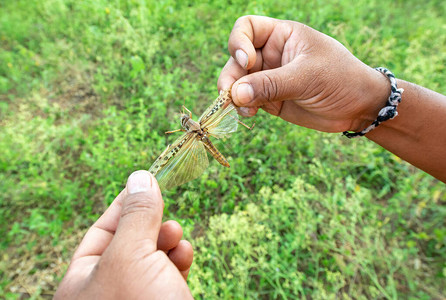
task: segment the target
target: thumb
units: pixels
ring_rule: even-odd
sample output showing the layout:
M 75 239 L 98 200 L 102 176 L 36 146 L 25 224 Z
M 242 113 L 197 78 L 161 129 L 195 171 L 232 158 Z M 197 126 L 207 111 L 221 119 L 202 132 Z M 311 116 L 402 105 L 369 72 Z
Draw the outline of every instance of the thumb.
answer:
M 245 76 L 236 81 L 232 87 L 232 97 L 236 106 L 247 107 L 258 107 L 270 102 L 287 100 L 292 98 L 293 94 L 293 88 L 296 84 L 293 82 L 297 79 L 295 67 L 290 64 L 288 64 L 279 68 L 252 73 Z
M 130 246 L 139 247 L 143 246 L 148 247 L 150 252 L 156 251 L 158 236 L 160 230 L 162 219 L 164 204 L 159 187 L 155 178 L 152 174 L 146 171 L 136 171 L 129 176 L 126 187 L 127 193 L 123 200 L 121 215 L 114 239 L 119 244 L 123 246 Z

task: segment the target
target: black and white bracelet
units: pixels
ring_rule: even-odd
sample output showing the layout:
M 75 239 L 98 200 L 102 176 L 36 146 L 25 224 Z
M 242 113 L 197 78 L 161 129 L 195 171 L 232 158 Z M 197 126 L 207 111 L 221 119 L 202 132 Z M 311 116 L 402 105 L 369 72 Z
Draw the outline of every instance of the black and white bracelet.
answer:
M 349 138 L 354 138 L 363 136 L 378 126 L 383 122 L 392 119 L 398 115 L 397 108 L 398 105 L 401 101 L 402 94 L 404 90 L 401 88 L 397 89 L 397 83 L 395 77 L 393 73 L 387 69 L 382 67 L 379 67 L 374 69 L 382 73 L 388 77 L 390 81 L 391 85 L 391 93 L 386 103 L 385 107 L 381 109 L 376 120 L 369 126 L 363 130 L 359 132 L 352 132 L 344 131 L 343 135 Z

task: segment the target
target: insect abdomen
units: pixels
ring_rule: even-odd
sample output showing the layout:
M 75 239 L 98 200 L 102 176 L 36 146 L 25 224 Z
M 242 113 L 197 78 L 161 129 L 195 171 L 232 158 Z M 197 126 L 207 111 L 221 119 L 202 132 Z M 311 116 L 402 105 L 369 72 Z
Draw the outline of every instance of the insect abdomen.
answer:
M 218 150 L 207 137 L 203 137 L 202 140 L 202 141 L 206 148 L 217 161 L 222 165 L 226 167 L 231 167 L 226 159 Z

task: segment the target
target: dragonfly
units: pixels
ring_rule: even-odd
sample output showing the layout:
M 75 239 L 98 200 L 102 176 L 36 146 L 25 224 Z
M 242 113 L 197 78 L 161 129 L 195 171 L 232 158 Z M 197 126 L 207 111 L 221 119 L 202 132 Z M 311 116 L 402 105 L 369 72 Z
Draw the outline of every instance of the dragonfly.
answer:
M 230 167 L 227 160 L 214 145 L 210 138 L 215 138 L 220 139 L 228 136 L 237 130 L 239 123 L 251 130 L 255 124 L 250 127 L 239 120 L 235 107 L 232 102 L 230 89 L 222 92 L 219 96 L 204 112 L 196 122 L 192 118 L 192 114 L 183 104 L 183 111 L 181 115 L 181 129 L 166 132 L 167 135 L 176 132 L 185 132 L 165 149 L 152 165 L 149 170 L 156 178 L 161 190 L 167 190 L 183 184 L 196 178 L 202 174 L 209 164 L 207 153 L 208 151 L 223 167 Z

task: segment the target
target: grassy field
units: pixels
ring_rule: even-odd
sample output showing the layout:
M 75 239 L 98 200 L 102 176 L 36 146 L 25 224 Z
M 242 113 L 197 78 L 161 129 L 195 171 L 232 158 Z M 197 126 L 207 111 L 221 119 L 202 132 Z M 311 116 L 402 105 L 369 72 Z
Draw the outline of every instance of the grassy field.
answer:
M 129 174 L 136 169 L 147 169 L 172 137 L 164 137 L 164 131 L 179 128 L 178 109 L 184 103 L 197 115 L 217 96 L 216 82 L 220 71 L 228 57 L 227 38 L 237 17 L 247 14 L 257 14 L 303 22 L 338 39 L 368 65 L 389 67 L 397 76 L 446 94 L 446 1 L 339 0 L 335 1 L 212 1 L 200 3 L 194 1 L 94 0 L 0 1 L 0 298 L 50 298 L 67 268 L 70 257 L 85 231 L 122 189 Z M 446 193 L 444 185 L 365 139 L 348 140 L 339 134 L 318 133 L 286 123 L 262 112 L 247 123 L 256 122 L 254 131 L 241 130 L 217 145 L 228 158 L 232 168 L 224 169 L 215 160 L 200 178 L 164 194 L 166 219 L 178 220 L 195 249 L 195 260 L 188 283 L 196 298 L 215 299 L 440 299 L 446 295 Z

